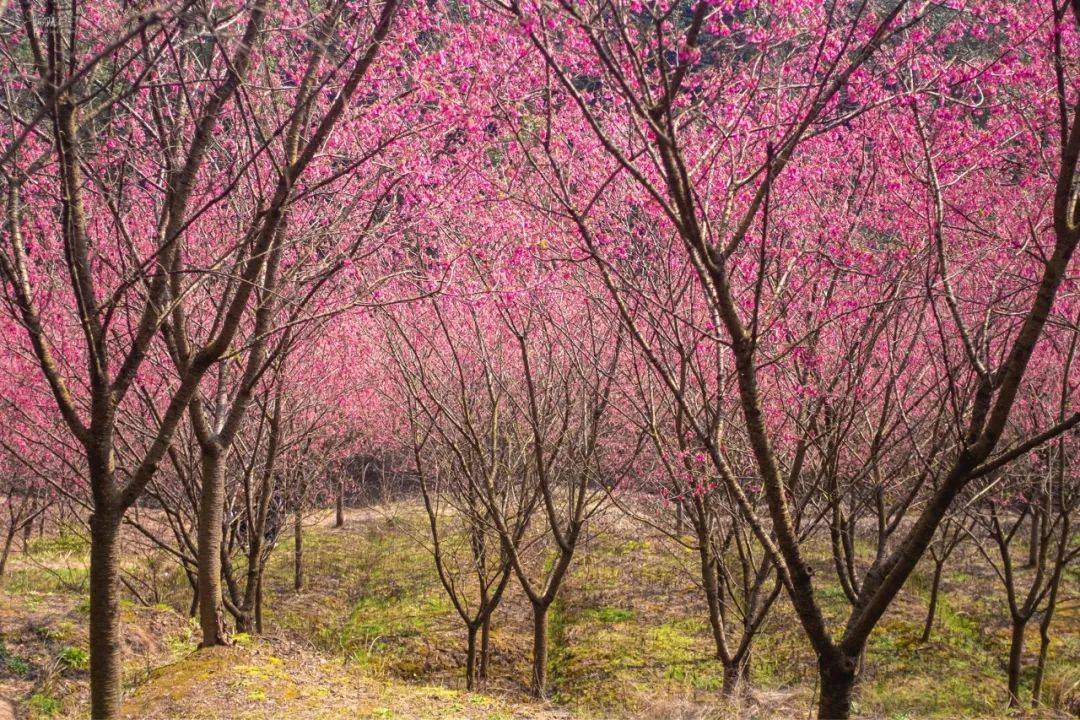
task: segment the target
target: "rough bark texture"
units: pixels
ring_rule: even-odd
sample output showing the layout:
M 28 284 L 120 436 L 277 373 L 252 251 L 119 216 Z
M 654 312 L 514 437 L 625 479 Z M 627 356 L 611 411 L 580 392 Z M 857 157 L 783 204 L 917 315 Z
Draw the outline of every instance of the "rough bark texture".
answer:
M 472 691 L 476 687 L 477 665 L 477 628 L 469 625 L 467 635 L 466 674 L 466 689 Z
M 1010 649 L 1008 665 L 1008 679 L 1009 707 L 1014 708 L 1019 706 L 1020 679 L 1024 640 L 1024 632 L 1026 625 L 1026 621 L 1013 618 Z
M 547 666 L 547 634 L 548 630 L 547 621 L 547 606 L 533 604 L 534 619 L 532 686 L 533 695 L 538 698 L 543 698 L 546 694 Z
M 855 669 L 857 662 L 856 658 L 842 657 L 838 660 L 831 662 L 824 659 L 819 659 L 819 675 L 821 682 L 821 686 L 817 718 L 821 720 L 845 720 L 850 716 L 852 691 L 855 679 Z
M 90 583 L 90 619 L 89 626 L 91 707 L 91 719 L 96 720 L 118 717 L 121 699 L 121 672 L 118 581 L 119 573 L 119 559 L 120 513 L 99 510 L 91 516 Z
M 211 445 L 202 450 L 202 486 L 200 498 L 198 537 L 198 568 L 199 614 L 202 637 L 200 647 L 206 647 L 228 643 L 221 611 L 221 559 L 222 523 L 224 496 L 224 477 L 221 453 Z
M 722 692 L 725 698 L 735 699 L 747 689 L 749 683 L 750 669 L 750 656 L 748 652 L 743 656 L 732 660 L 724 664 Z

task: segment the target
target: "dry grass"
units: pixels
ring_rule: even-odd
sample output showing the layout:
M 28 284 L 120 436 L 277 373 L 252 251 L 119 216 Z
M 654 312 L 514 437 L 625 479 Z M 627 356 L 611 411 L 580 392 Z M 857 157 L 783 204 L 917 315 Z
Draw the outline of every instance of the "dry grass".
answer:
M 255 640 L 242 636 L 234 648 L 194 651 L 195 625 L 185 615 L 188 590 L 176 576 L 155 577 L 154 592 L 169 603 L 149 607 L 124 604 L 127 715 L 132 718 L 384 718 L 506 720 L 510 718 L 662 718 L 683 719 L 807 717 L 814 695 L 814 662 L 790 609 L 782 598 L 754 648 L 753 688 L 744 703 L 734 706 L 720 698 L 721 668 L 712 659 L 702 600 L 693 583 L 693 558 L 614 517 L 581 548 L 561 597 L 551 611 L 551 702 L 538 705 L 527 696 L 531 631 L 528 606 L 519 590 L 511 588 L 495 620 L 493 674 L 483 694 L 463 691 L 464 631 L 441 589 L 423 543 L 423 522 L 416 505 L 398 504 L 375 511 L 351 511 L 340 531 L 320 517 L 305 534 L 307 589 L 292 591 L 290 544 L 279 547 L 266 580 L 268 636 Z M 928 579 L 917 572 L 872 637 L 855 709 L 866 718 L 1005 717 L 1003 660 L 1008 649 L 1003 599 L 985 565 L 971 552 L 957 556 L 945 581 L 936 631 L 930 643 L 919 643 Z M 85 542 L 66 533 L 36 541 L 28 556 L 16 555 L 0 595 L 0 698 L 0 720 L 12 707 L 21 718 L 76 717 L 86 713 Z M 1080 683 L 1080 628 L 1075 607 L 1065 606 L 1056 621 L 1046 691 L 1053 704 L 1038 717 L 1064 717 L 1075 711 Z M 820 597 L 830 618 L 841 618 L 846 603 L 838 589 L 821 581 Z M 1074 569 L 1062 595 L 1076 598 L 1080 576 Z M 130 570 L 148 572 L 146 555 L 132 554 Z M 820 558 L 819 581 L 830 576 L 825 556 Z M 1038 645 L 1033 625 L 1028 659 Z

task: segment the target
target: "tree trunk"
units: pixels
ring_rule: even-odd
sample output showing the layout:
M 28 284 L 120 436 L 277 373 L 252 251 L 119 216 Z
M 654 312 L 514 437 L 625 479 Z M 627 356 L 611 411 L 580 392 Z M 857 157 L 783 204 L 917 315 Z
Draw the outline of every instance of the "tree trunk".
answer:
M 1028 547 L 1027 567 L 1031 568 L 1035 567 L 1038 561 L 1038 554 L 1040 542 L 1040 519 L 1041 515 L 1036 506 L 1031 509 L 1030 528 L 1030 533 Z
M 716 577 L 716 568 L 712 560 L 707 538 L 699 531 L 699 556 L 703 590 L 706 598 L 708 617 L 715 648 L 715 655 L 717 659 L 722 661 L 728 655 L 724 637 L 723 620 L 721 616 L 720 607 L 719 589 Z
M 6 564 L 8 560 L 11 548 L 13 544 L 15 535 L 15 531 L 14 526 L 7 531 L 3 548 L 0 552 L 0 578 L 3 578 L 6 568 Z
M 941 577 L 943 569 L 943 562 L 936 562 L 932 582 L 930 593 L 929 604 L 923 631 L 919 641 L 925 643 L 930 640 L 933 624 L 935 619 L 936 609 L 938 599 Z
M 235 619 L 236 633 L 241 633 L 252 634 L 254 627 L 253 609 L 241 608 Z
M 547 676 L 547 616 L 548 606 L 533 605 L 534 622 L 532 684 L 532 691 L 534 696 L 541 699 L 545 697 Z
M 110 720 L 119 717 L 121 698 L 121 666 L 119 620 L 119 596 L 118 589 L 120 540 L 120 513 L 107 510 L 96 510 L 90 519 L 91 538 L 89 603 L 90 607 L 89 633 L 91 716 L 94 720 Z
M 344 524 L 344 480 L 339 480 L 337 488 L 336 503 L 336 509 L 335 528 L 341 528 Z
M 851 710 L 851 699 L 855 678 L 857 658 L 841 657 L 832 662 L 819 657 L 819 672 L 820 692 L 818 712 L 818 720 L 848 720 Z
M 1013 617 L 1010 651 L 1008 666 L 1008 689 L 1009 695 L 1008 708 L 1015 708 L 1019 706 L 1020 679 L 1024 639 L 1024 632 L 1027 621 Z
M 477 628 L 471 624 L 467 629 L 467 650 L 465 666 L 466 676 L 466 689 L 470 691 L 474 690 L 476 683 L 477 661 Z
M 202 634 L 201 647 L 228 644 L 221 608 L 221 552 L 224 497 L 224 474 L 222 464 L 223 459 L 220 449 L 214 446 L 204 446 L 201 453 L 202 479 L 198 525 L 198 577 L 200 626 Z
M 256 585 L 255 606 L 254 612 L 255 614 L 255 627 L 256 633 L 261 635 L 263 632 L 263 617 L 262 613 L 263 603 L 262 578 L 262 574 L 260 573 L 257 586 Z
M 303 587 L 303 544 L 302 521 L 302 514 L 298 508 L 294 514 L 294 589 L 299 592 Z
M 488 679 L 488 671 L 490 656 L 490 636 L 491 618 L 489 614 L 484 620 L 481 629 L 481 640 L 478 678 L 482 683 Z
M 724 697 L 730 699 L 736 698 L 749 685 L 750 665 L 750 655 L 748 651 L 741 657 L 734 658 L 731 662 L 724 664 L 724 671 L 722 691 Z
M 1047 622 L 1040 625 L 1040 646 L 1039 651 L 1032 688 L 1032 707 L 1038 707 L 1041 702 L 1042 686 L 1050 642 L 1049 627 Z
M 22 526 L 22 544 L 23 552 L 25 553 L 29 551 L 29 545 L 33 530 L 33 521 L 27 522 Z M 32 514 L 36 507 L 36 501 L 30 508 L 29 513 Z

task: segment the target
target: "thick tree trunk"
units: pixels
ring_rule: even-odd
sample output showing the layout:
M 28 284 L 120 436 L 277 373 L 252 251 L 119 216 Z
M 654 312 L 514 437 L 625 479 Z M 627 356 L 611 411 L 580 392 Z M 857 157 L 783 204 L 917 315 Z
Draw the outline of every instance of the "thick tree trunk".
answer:
M 940 583 L 944 563 L 940 562 L 936 562 L 930 591 L 930 595 L 928 609 L 920 642 L 925 643 L 930 640 L 937 607 Z
M 90 582 L 89 595 L 90 614 L 89 629 L 91 714 L 92 720 L 110 720 L 119 717 L 121 698 L 121 665 L 119 619 L 119 594 L 118 590 L 120 539 L 120 512 L 100 509 L 91 516 Z
M 254 627 L 254 616 L 253 609 L 244 608 L 236 615 L 235 622 L 236 632 L 241 633 L 252 634 Z
M 467 649 L 465 666 L 466 676 L 466 689 L 470 691 L 474 690 L 476 685 L 477 665 L 477 627 L 470 625 L 467 629 Z
M 1020 679 L 1024 640 L 1024 632 L 1027 621 L 1013 617 L 1010 650 L 1007 672 L 1008 678 L 1009 708 L 1014 708 L 1019 706 Z
M 532 672 L 532 693 L 537 698 L 544 698 L 546 693 L 547 671 L 547 649 L 548 633 L 547 616 L 548 606 L 533 605 L 534 621 Z
M 202 479 L 198 525 L 198 568 L 199 614 L 202 637 L 200 647 L 228 644 L 221 608 L 221 552 L 224 497 L 224 474 L 222 465 L 223 459 L 220 449 L 214 446 L 204 446 L 201 453 Z
M 303 547 L 302 514 L 298 508 L 294 514 L 294 589 L 299 592 L 303 587 L 304 580 L 303 575 Z
M 750 666 L 750 655 L 749 651 L 741 657 L 735 658 L 729 663 L 724 663 L 724 671 L 722 693 L 725 698 L 732 699 L 740 695 L 749 686 Z
M 850 717 L 852 693 L 855 680 L 855 668 L 857 664 L 857 658 L 842 657 L 832 662 L 819 658 L 819 675 L 820 693 L 818 711 L 818 720 L 846 720 Z

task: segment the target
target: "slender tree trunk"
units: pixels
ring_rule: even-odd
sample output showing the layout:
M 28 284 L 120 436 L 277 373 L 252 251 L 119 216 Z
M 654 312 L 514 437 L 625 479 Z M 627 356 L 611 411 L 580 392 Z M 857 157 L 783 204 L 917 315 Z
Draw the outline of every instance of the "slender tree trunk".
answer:
M 28 552 L 30 540 L 33 532 L 33 521 L 27 522 L 22 527 L 22 546 L 24 553 Z M 31 507 L 29 511 L 32 514 L 36 507 L 36 501 Z
M 221 552 L 224 499 L 224 474 L 222 465 L 223 459 L 220 448 L 213 446 L 204 446 L 201 453 L 202 473 L 198 529 L 198 570 L 199 614 L 202 637 L 200 647 L 228 644 L 228 640 L 224 628 L 224 619 L 221 612 Z
M 1067 539 L 1071 537 L 1071 524 L 1066 517 L 1062 527 L 1061 543 L 1056 561 L 1056 566 L 1051 581 L 1044 611 L 1039 625 L 1040 643 L 1039 651 L 1032 688 L 1032 707 L 1038 707 L 1041 703 L 1042 687 L 1050 642 L 1050 627 L 1055 613 L 1064 565 L 1063 553 Z
M 294 514 L 294 589 L 297 591 L 302 590 L 304 581 L 303 574 L 303 544 L 302 521 L 302 515 L 298 507 Z
M 942 562 L 935 562 L 935 566 L 930 593 L 929 604 L 923 631 L 919 641 L 925 643 L 930 640 L 937 607 L 941 577 L 944 563 Z
M 248 541 L 247 562 L 243 600 L 241 605 L 243 618 L 238 618 L 238 631 L 243 624 L 243 632 L 251 633 L 255 628 L 255 619 L 254 615 L 258 604 L 258 593 L 261 582 L 263 568 L 260 562 L 262 551 L 265 528 L 260 526 L 251 528 Z
M 1040 540 L 1040 524 L 1041 514 L 1036 505 L 1031 509 L 1030 526 L 1030 532 L 1028 546 L 1027 568 L 1031 568 L 1036 566 L 1038 559 Z
M 1049 627 L 1049 623 L 1044 621 L 1040 625 L 1040 646 L 1039 651 L 1032 688 L 1032 707 L 1038 707 L 1041 702 L 1042 687 L 1050 642 Z
M 344 479 L 338 481 L 336 499 L 336 509 L 335 528 L 341 528 L 344 524 Z
M 1024 630 L 1028 621 L 1013 617 L 1008 670 L 1008 689 L 1009 695 L 1008 708 L 1014 708 L 1019 706 L 1020 677 L 1021 671 L 1024 640 Z
M 707 603 L 708 618 L 714 642 L 716 658 L 722 662 L 728 654 L 724 638 L 723 623 L 720 610 L 720 602 L 718 586 L 716 580 L 716 570 L 708 548 L 708 539 L 699 532 L 699 542 L 698 542 L 702 583 Z
M 819 671 L 820 693 L 817 720 L 846 720 L 851 714 L 851 698 L 855 680 L 855 668 L 857 664 L 857 658 L 841 657 L 832 663 L 824 659 L 819 659 Z
M 12 526 L 6 534 L 4 545 L 2 551 L 0 551 L 0 579 L 4 576 L 6 568 L 6 564 L 8 560 L 11 548 L 16 534 L 14 526 Z
M 477 627 L 470 624 L 467 628 L 467 649 L 465 666 L 466 674 L 466 689 L 470 691 L 474 690 L 476 685 L 477 663 Z
M 490 656 L 490 637 L 491 619 L 490 614 L 485 618 L 481 627 L 481 640 L 478 678 L 482 683 L 488 679 L 488 671 Z
M 90 611 L 89 630 L 91 715 L 92 720 L 110 720 L 119 717 L 121 698 L 121 668 L 118 588 L 120 541 L 120 512 L 98 509 L 91 517 L 90 579 L 89 598 Z
M 192 595 L 189 607 L 188 616 L 195 619 L 198 608 L 199 596 L 197 575 L 192 573 L 189 569 L 185 569 L 185 574 L 187 578 Z
M 260 573 L 256 587 L 255 604 L 255 628 L 257 634 L 263 634 L 263 592 L 262 573 Z
M 546 693 L 547 671 L 548 629 L 547 618 L 548 606 L 533 604 L 534 621 L 532 683 L 532 693 L 537 698 L 544 698 Z

